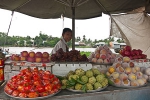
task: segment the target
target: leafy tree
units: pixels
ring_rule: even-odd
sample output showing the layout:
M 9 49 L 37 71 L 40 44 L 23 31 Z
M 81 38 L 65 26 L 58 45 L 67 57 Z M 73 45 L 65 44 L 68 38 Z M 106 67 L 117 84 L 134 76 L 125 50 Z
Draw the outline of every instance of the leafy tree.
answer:
M 87 41 L 86 40 L 86 36 L 84 34 L 83 36 L 83 42 Z
M 41 31 L 39 34 L 39 37 L 44 41 L 46 41 L 48 37 L 48 35 L 44 34 L 43 35 Z
M 77 37 L 76 42 L 82 41 L 81 40 L 81 38 L 79 37 Z

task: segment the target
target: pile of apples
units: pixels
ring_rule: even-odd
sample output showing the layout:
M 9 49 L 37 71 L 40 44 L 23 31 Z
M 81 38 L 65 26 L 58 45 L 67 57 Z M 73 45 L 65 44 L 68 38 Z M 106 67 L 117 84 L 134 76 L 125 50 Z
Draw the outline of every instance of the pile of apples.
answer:
M 100 46 L 95 49 L 95 52 L 92 52 L 89 57 L 88 57 L 90 62 L 101 64 L 104 64 L 113 63 L 117 55 L 113 53 L 112 52 L 109 48 L 108 46 L 104 45 L 105 46 Z
M 11 60 L 16 61 L 24 61 L 33 62 L 42 63 L 40 62 L 46 63 L 50 62 L 50 57 L 48 52 L 42 52 L 44 53 L 40 52 L 36 52 L 32 51 L 31 52 L 23 51 L 19 54 L 21 55 L 14 54 L 11 56 Z
M 49 71 L 45 71 L 41 69 L 36 68 L 30 69 L 32 68 L 27 68 L 22 70 L 21 69 L 20 73 L 14 76 L 9 80 L 8 79 L 7 83 L 4 88 L 4 91 L 8 94 L 14 97 L 19 97 L 23 99 L 28 98 L 37 98 L 38 100 L 38 97 L 42 97 L 50 95 L 53 95 L 58 92 L 61 88 L 61 84 L 59 79 L 53 74 Z
M 146 84 L 148 79 L 148 76 L 145 74 L 143 74 L 139 66 L 136 66 L 132 60 L 128 57 L 119 57 L 115 59 L 115 61 L 112 66 L 109 67 L 107 72 L 106 73 L 106 74 L 114 84 L 115 85 L 120 87 L 127 86 L 127 87 L 134 86 L 134 87 L 137 86 L 142 86 Z
M 120 50 L 120 54 L 124 57 L 124 56 L 128 56 L 131 60 L 136 59 L 146 59 L 147 57 L 147 55 L 143 54 L 143 51 L 139 49 L 131 49 L 131 47 L 129 46 L 125 46 L 124 48 Z

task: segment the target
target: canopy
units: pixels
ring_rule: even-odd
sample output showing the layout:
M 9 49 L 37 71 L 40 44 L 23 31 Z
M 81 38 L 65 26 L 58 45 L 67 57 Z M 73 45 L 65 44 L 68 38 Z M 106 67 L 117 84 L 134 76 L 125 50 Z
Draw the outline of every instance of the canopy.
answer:
M 60 18 L 61 14 L 63 14 L 63 16 L 68 18 L 72 18 L 72 7 L 75 7 L 75 19 L 85 19 L 90 18 L 97 17 L 101 16 L 102 12 L 107 13 L 120 13 L 130 11 L 137 8 L 144 6 L 146 6 L 150 3 L 146 0 L 0 0 L 0 8 L 18 12 L 29 15 L 34 17 L 41 18 L 45 18 L 43 19 L 50 18 Z

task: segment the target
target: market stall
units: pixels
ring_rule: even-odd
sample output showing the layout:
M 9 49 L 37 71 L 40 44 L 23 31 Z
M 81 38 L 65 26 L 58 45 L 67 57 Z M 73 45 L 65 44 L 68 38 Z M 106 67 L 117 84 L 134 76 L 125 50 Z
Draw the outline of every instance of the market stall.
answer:
M 119 55 L 111 53 L 111 52 L 107 46 L 100 47 L 96 48 L 95 52 L 91 53 L 90 58 L 89 56 L 89 61 L 81 61 L 82 57 L 76 54 L 76 56 L 72 56 L 73 59 L 70 57 L 69 61 L 64 61 L 69 59 L 66 59 L 60 55 L 53 55 L 52 59 L 58 61 L 52 61 L 44 62 L 37 60 L 39 62 L 30 62 L 31 59 L 27 60 L 18 61 L 15 57 L 19 58 L 18 55 L 14 55 L 5 61 L 5 65 L 4 70 L 5 79 L 0 85 L 0 99 L 12 99 L 31 100 L 35 99 L 56 100 L 77 100 L 81 99 L 92 100 L 90 99 L 96 100 L 103 99 L 108 100 L 112 99 L 113 100 L 119 99 L 124 100 L 149 100 L 150 96 L 149 97 L 150 87 L 149 79 L 150 73 L 150 67 L 149 69 L 150 64 L 149 59 L 136 59 L 132 60 L 127 56 Z M 44 94 L 40 88 L 30 89 L 25 87 L 31 84 L 35 87 L 37 87 L 39 83 L 35 82 L 38 78 L 43 81 L 48 79 L 49 81 L 54 78 L 58 77 L 56 82 L 51 81 L 51 84 L 54 84 L 58 87 L 52 91 L 51 88 L 45 88 L 46 84 L 44 82 L 44 88 L 48 93 Z M 34 95 L 30 95 L 27 93 L 33 92 L 33 90 L 39 92 L 39 94 Z M 27 79 L 26 75 L 32 77 L 32 82 L 31 80 L 27 82 L 25 80 Z M 26 86 L 19 88 L 20 87 L 21 82 L 25 82 Z M 24 91 L 29 95 L 20 95 Z M 80 57 L 80 62 L 76 58 L 76 57 Z M 64 84 L 64 80 L 70 83 Z M 36 56 L 41 56 L 38 52 Z M 60 54 L 66 55 L 64 52 Z M 78 75 L 81 77 L 73 77 Z M 59 83 L 61 81 L 61 89 Z M 75 53 L 80 52 L 78 51 L 74 51 Z M 32 76 L 37 75 L 37 78 Z M 103 55 L 106 53 L 107 57 Z M 20 55 L 23 57 L 26 55 Z M 65 62 L 61 62 L 61 59 Z M 70 74 L 70 71 L 74 73 Z M 49 78 L 46 78 L 47 74 Z M 59 81 L 57 80 L 59 76 Z M 22 90 L 23 87 L 25 90 Z M 111 58 L 115 57 L 115 59 Z M 15 83 L 16 85 L 12 85 Z M 13 87 L 17 86 L 17 88 Z M 27 57 L 30 58 L 30 56 Z M 61 58 L 58 57 L 61 56 Z M 74 86 L 74 88 L 71 87 Z M 129 51 L 129 46 L 128 49 Z

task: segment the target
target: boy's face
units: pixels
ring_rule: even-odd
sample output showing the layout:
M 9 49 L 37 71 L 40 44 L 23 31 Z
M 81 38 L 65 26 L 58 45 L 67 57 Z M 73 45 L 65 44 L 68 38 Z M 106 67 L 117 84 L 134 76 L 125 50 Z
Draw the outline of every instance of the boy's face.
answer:
M 69 42 L 72 38 L 72 32 L 67 31 L 67 33 L 66 31 L 63 35 L 64 40 L 67 42 Z

